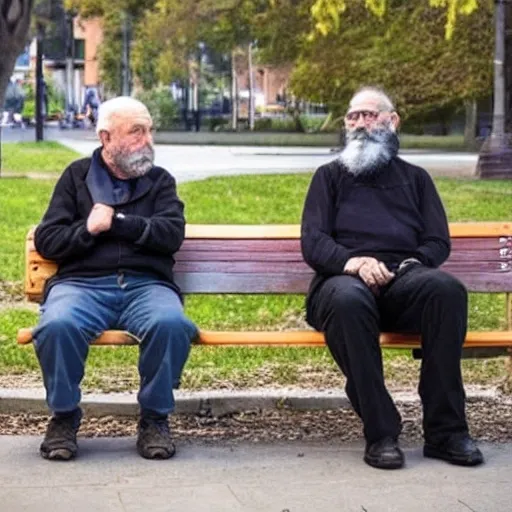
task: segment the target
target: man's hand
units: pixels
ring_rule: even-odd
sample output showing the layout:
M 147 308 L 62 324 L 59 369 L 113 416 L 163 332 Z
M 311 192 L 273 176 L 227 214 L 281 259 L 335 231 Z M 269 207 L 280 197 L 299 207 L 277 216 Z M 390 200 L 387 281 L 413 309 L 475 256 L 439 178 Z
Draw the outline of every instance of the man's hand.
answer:
M 97 235 L 110 229 L 112 224 L 112 219 L 114 214 L 114 210 L 112 207 L 99 203 L 95 203 L 91 211 L 87 220 L 87 229 L 91 235 Z
M 360 277 L 375 295 L 377 295 L 380 287 L 389 283 L 395 276 L 395 274 L 389 271 L 384 263 L 379 261 L 374 258 L 369 258 L 360 266 L 358 273 Z
M 353 257 L 348 260 L 344 268 L 344 273 L 351 275 L 358 275 L 359 271 L 363 264 L 373 261 L 378 261 L 374 258 L 368 257 Z

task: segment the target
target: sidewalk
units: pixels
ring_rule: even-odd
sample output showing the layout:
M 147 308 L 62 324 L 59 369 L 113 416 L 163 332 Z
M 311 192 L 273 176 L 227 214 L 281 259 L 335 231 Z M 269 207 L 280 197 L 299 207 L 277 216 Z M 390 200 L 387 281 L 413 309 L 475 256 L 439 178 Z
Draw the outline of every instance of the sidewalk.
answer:
M 311 172 L 320 166 L 335 159 L 338 155 L 327 148 L 279 147 L 261 147 L 249 146 L 245 147 L 215 146 L 155 145 L 155 163 L 171 172 L 179 184 L 187 181 L 200 180 L 215 176 L 232 176 L 248 174 L 281 174 Z M 432 176 L 471 177 L 475 176 L 478 155 L 473 153 L 421 151 L 403 150 L 399 155 L 411 163 L 425 168 Z M 98 145 L 97 141 L 89 140 L 61 139 L 59 142 L 85 156 L 90 155 Z
M 47 462 L 38 456 L 39 437 L 0 437 L 0 509 L 4 512 L 189 512 L 228 512 L 251 511 L 274 512 L 469 512 L 509 512 L 512 500 L 511 471 L 512 465 L 512 445 L 482 445 L 487 464 L 476 468 L 462 468 L 422 457 L 420 446 L 405 447 L 406 467 L 398 471 L 384 471 L 371 468 L 362 462 L 363 443 L 280 443 L 265 444 L 251 443 L 179 444 L 176 457 L 168 461 L 147 461 L 136 455 L 134 438 L 80 440 L 80 458 L 68 463 Z

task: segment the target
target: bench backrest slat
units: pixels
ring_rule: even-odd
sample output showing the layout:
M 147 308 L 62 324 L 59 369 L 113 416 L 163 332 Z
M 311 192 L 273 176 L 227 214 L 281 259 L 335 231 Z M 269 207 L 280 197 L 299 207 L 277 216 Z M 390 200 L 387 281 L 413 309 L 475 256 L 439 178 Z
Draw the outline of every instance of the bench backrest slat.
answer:
M 228 236 L 223 240 L 213 226 L 196 226 L 187 226 L 187 237 L 180 251 L 176 254 L 175 279 L 185 294 L 202 293 L 208 294 L 223 293 L 248 294 L 302 294 L 307 292 L 313 273 L 303 260 L 300 249 L 300 231 L 298 226 L 268 226 L 268 233 L 265 226 L 220 226 L 220 231 Z M 502 223 L 470 224 L 477 236 L 471 237 L 469 227 L 460 224 L 450 225 L 452 236 L 452 249 L 450 257 L 442 268 L 456 276 L 473 292 L 512 292 L 512 224 L 509 231 L 503 231 L 510 225 Z M 27 243 L 26 295 L 32 300 L 40 300 L 45 280 L 56 271 L 55 264 L 43 260 L 33 247 L 32 234 L 28 234 Z M 250 232 L 251 238 L 235 238 L 244 234 L 244 227 Z M 268 234 L 278 234 L 287 238 L 269 238 Z M 454 233 L 464 235 L 459 237 L 453 237 Z M 200 238 L 201 233 L 205 233 L 205 238 Z

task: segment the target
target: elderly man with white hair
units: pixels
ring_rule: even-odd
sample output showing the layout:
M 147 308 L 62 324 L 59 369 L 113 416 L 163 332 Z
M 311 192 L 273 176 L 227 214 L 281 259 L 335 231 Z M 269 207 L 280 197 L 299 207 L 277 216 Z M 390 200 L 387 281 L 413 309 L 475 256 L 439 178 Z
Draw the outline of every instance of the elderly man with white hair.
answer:
M 40 452 L 46 460 L 69 460 L 77 454 L 77 435 L 82 415 L 80 407 L 80 387 L 90 342 L 106 329 L 123 329 L 134 335 L 140 342 L 139 364 L 140 384 L 138 399 L 140 406 L 137 445 L 139 455 L 151 459 L 167 459 L 175 454 L 167 418 L 174 408 L 173 387 L 177 387 L 188 355 L 191 341 L 197 334 L 196 326 L 184 315 L 179 287 L 174 283 L 172 268 L 173 256 L 183 243 L 185 226 L 184 207 L 177 195 L 175 180 L 167 171 L 154 165 L 151 116 L 144 104 L 130 97 L 118 97 L 101 104 L 96 130 L 102 144 L 90 157 L 73 162 L 63 173 L 56 186 L 48 208 L 35 234 L 35 246 L 43 257 L 58 262 L 58 273 L 47 282 L 40 321 L 34 332 L 35 348 L 42 370 L 48 405 L 52 414 Z
M 426 171 L 408 163 L 397 156 L 399 145 L 397 133 L 399 117 L 389 97 L 378 88 L 366 87 L 355 93 L 345 117 L 347 144 L 336 160 L 319 168 L 314 175 L 306 199 L 303 212 L 301 242 L 304 259 L 316 272 L 307 297 L 307 317 L 310 324 L 325 335 L 326 342 L 336 362 L 346 377 L 346 392 L 356 412 L 362 419 L 366 444 L 364 459 L 367 464 L 382 469 L 401 468 L 405 458 L 397 442 L 402 428 L 401 417 L 385 385 L 379 335 L 381 331 L 421 333 L 423 353 L 419 388 L 423 406 L 424 456 L 445 460 L 454 464 L 472 466 L 483 462 L 483 455 L 469 436 L 465 413 L 465 397 L 460 367 L 461 353 L 467 326 L 467 292 L 460 282 L 437 268 L 447 259 L 450 251 L 450 240 L 446 215 L 432 180 Z

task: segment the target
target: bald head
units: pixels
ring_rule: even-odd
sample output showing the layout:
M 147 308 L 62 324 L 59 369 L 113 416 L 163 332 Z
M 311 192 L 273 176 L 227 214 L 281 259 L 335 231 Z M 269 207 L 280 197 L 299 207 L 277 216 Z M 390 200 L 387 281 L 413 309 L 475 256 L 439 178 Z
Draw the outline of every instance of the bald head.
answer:
M 349 107 L 349 111 L 358 109 L 358 105 L 363 104 L 367 105 L 370 104 L 374 106 L 376 110 L 381 111 L 394 112 L 395 108 L 389 96 L 382 90 L 376 87 L 363 87 L 356 92 L 350 101 Z
M 133 122 L 151 123 L 151 116 L 146 106 L 141 102 L 131 97 L 121 96 L 106 101 L 99 106 L 98 119 L 96 129 L 98 136 L 101 131 L 110 131 L 120 123 Z

